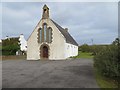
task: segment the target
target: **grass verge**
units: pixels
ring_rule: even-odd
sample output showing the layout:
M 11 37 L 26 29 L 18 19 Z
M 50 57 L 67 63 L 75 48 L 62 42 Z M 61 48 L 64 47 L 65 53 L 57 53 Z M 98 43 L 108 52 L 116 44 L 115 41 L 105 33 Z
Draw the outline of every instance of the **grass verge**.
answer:
M 25 60 L 26 59 L 26 55 L 17 55 L 19 56 L 15 55 L 12 55 L 8 56 L 0 56 L 2 59 L 3 60 Z
M 93 53 L 81 52 L 79 50 L 78 54 L 79 55 L 72 58 L 86 58 L 90 59 L 94 57 L 92 54 Z
M 108 90 L 109 87 L 111 89 L 109 90 L 114 90 L 119 87 L 118 86 L 117 82 L 115 82 L 115 81 L 105 77 L 101 75 L 95 67 L 94 66 L 95 77 L 98 84 L 101 89 L 102 90 Z

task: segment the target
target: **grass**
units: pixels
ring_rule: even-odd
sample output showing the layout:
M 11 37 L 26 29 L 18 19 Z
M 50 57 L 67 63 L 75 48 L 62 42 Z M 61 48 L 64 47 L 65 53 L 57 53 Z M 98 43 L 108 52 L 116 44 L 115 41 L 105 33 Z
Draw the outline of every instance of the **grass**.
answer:
M 2 44 L 0 42 L 0 57 L 2 54 Z
M 95 77 L 98 84 L 101 89 L 102 90 L 108 90 L 109 87 L 110 89 L 111 90 L 115 90 L 115 88 L 119 88 L 116 86 L 118 86 L 116 82 L 115 81 L 108 78 L 104 77 L 99 73 L 95 67 L 94 66 Z M 85 58 L 90 59 L 94 57 L 92 54 L 93 53 L 80 52 L 79 50 L 78 56 L 72 58 Z
M 25 60 L 26 59 L 26 55 L 11 55 L 9 56 L 0 56 L 2 59 L 3 60 Z
M 116 82 L 115 81 L 105 77 L 100 74 L 94 66 L 95 70 L 94 68 L 95 76 L 96 80 L 98 84 L 101 89 L 102 90 L 108 90 L 109 87 L 111 90 L 116 90 L 114 89 L 119 87 L 118 86 Z
M 94 57 L 92 54 L 93 53 L 81 52 L 79 50 L 78 54 L 79 55 L 72 58 L 86 58 L 90 59 Z

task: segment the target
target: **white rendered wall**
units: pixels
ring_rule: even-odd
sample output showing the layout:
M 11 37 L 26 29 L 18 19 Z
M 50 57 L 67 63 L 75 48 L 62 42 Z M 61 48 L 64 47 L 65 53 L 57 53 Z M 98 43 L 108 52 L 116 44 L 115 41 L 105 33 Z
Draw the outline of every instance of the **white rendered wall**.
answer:
M 39 58 L 39 53 L 37 52 L 39 52 L 37 40 L 38 37 L 37 34 L 38 27 L 36 27 L 30 36 L 27 42 L 27 60 L 38 60 Z
M 52 43 L 48 44 L 50 43 L 46 43 L 49 47 L 50 48 L 49 55 L 49 59 L 52 60 L 66 59 L 65 54 L 65 39 L 64 37 L 58 29 L 53 23 L 50 19 L 44 19 L 40 21 L 35 29 L 32 33 L 28 40 L 27 45 L 28 49 L 27 47 L 27 60 L 36 60 L 40 59 L 40 48 L 43 43 L 38 43 L 37 39 L 38 37 L 38 28 L 39 28 L 41 27 L 42 29 L 42 25 L 43 23 L 47 23 L 48 26 L 46 27 L 51 27 L 53 31 L 52 30 L 53 36 L 52 34 L 53 40 L 52 38 Z
M 23 51 L 27 51 L 27 42 L 24 37 L 23 34 L 21 34 L 19 39 L 20 43 L 20 50 Z
M 66 52 L 65 56 L 66 58 L 74 56 L 77 56 L 78 54 L 78 46 L 72 44 L 66 43 L 65 46 L 65 52 Z

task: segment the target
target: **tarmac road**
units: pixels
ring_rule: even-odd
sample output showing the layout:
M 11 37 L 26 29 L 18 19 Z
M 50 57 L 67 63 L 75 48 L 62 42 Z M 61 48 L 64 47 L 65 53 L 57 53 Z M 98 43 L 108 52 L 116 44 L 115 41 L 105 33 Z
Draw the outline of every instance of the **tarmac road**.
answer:
M 73 59 L 69 60 L 65 60 L 53 61 L 46 60 L 36 61 L 18 60 L 4 60 L 2 63 L 2 87 L 5 88 L 99 88 L 96 82 L 95 77 L 93 71 L 93 60 L 91 59 Z

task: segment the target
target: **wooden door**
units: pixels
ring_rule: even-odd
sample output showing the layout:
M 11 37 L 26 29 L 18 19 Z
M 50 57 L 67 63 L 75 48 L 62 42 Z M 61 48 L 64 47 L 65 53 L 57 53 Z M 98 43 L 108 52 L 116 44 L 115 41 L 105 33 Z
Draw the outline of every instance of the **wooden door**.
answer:
M 43 58 L 48 58 L 48 49 L 45 45 L 43 48 Z

